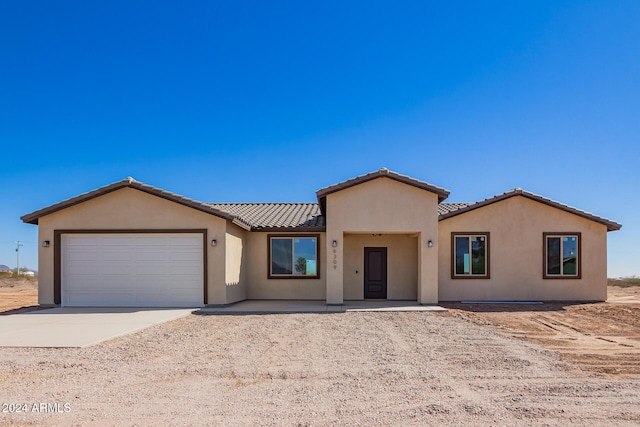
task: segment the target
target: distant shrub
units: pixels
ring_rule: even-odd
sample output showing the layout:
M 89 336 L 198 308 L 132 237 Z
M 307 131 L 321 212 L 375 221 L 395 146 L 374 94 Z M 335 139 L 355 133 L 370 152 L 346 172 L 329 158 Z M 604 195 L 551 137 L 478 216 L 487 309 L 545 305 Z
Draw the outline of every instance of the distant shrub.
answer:
M 640 286 L 640 277 L 635 275 L 625 277 L 617 278 L 608 278 L 608 284 L 612 286 L 625 287 Z
M 623 278 L 621 279 L 633 285 L 640 285 L 640 277 L 633 275 L 633 276 Z

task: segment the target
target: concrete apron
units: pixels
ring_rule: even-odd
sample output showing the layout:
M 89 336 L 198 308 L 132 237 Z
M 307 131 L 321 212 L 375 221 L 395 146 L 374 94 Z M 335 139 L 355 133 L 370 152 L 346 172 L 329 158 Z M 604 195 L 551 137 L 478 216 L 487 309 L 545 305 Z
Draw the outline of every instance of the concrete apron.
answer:
M 345 301 L 343 305 L 328 305 L 323 301 L 266 300 L 246 300 L 228 306 L 220 307 L 206 307 L 194 313 L 207 315 L 212 314 L 268 314 L 291 313 L 334 313 L 357 312 L 399 312 L 404 311 L 437 312 L 447 311 L 447 309 L 436 305 L 421 305 L 414 301 Z
M 93 308 L 56 308 L 4 316 L 0 316 L 0 347 L 85 347 L 118 337 L 136 332 L 151 326 L 186 316 L 196 309 L 148 308 Z

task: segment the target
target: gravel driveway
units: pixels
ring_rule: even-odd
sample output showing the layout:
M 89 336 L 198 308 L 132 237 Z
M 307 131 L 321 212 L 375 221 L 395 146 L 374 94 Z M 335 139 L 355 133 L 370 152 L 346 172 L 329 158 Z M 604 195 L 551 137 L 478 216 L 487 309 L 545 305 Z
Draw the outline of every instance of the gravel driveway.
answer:
M 391 425 L 607 425 L 636 425 L 640 423 L 640 380 L 606 380 L 593 377 L 560 361 L 558 355 L 535 345 L 502 336 L 492 327 L 479 325 L 447 313 L 389 313 L 299 314 L 231 316 L 190 316 L 85 349 L 0 349 L 0 400 L 5 410 L 16 410 L 17 404 L 27 412 L 0 413 L 0 425 Z

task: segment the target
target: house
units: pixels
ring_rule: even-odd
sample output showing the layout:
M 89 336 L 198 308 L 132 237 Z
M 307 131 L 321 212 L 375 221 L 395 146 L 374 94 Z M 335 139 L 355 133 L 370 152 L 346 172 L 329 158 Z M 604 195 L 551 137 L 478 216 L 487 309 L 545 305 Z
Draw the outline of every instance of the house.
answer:
M 383 168 L 316 191 L 317 203 L 204 203 L 127 178 L 23 216 L 22 221 L 39 226 L 39 304 L 71 306 L 186 306 L 225 305 L 248 299 L 321 300 L 336 306 L 347 300 L 379 299 L 416 301 L 423 304 L 467 300 L 502 301 L 601 301 L 607 299 L 606 232 L 620 229 L 620 224 L 520 189 L 516 189 L 476 203 L 445 203 L 449 190 Z

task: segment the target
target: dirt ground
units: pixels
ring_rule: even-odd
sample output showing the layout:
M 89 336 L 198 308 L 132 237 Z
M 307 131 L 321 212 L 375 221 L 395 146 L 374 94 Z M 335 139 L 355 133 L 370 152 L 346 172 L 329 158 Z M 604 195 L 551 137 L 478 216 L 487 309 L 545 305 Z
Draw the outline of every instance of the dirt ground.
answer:
M 463 317 L 479 324 L 486 324 L 498 327 L 504 334 L 541 345 L 550 350 L 559 352 L 563 359 L 599 376 L 614 378 L 640 378 L 640 286 L 628 285 L 624 282 L 612 281 L 608 289 L 608 299 L 607 303 L 581 304 L 567 304 L 557 303 L 537 305 L 467 304 L 445 304 L 450 310 L 450 315 Z
M 478 324 L 496 326 L 506 335 L 538 344 L 550 350 L 560 353 L 563 359 L 577 365 L 582 369 L 603 377 L 616 378 L 640 378 L 640 286 L 632 285 L 620 280 L 609 280 L 608 301 L 604 303 L 582 304 L 567 304 L 557 303 L 538 305 L 468 304 L 443 304 L 450 309 L 449 315 L 466 318 Z M 0 315 L 13 314 L 37 309 L 37 278 L 6 279 L 0 277 Z
M 0 277 L 0 315 L 10 314 L 18 312 L 23 312 L 31 309 L 35 309 L 37 305 L 37 278 L 8 278 Z
M 625 301 L 601 304 L 542 306 L 506 311 L 504 306 L 452 307 L 448 313 L 368 313 L 213 316 L 192 315 L 85 349 L 0 348 L 0 425 L 375 425 L 609 425 L 640 425 L 640 380 L 631 362 L 638 346 L 637 288 L 616 288 L 610 295 L 612 300 Z

